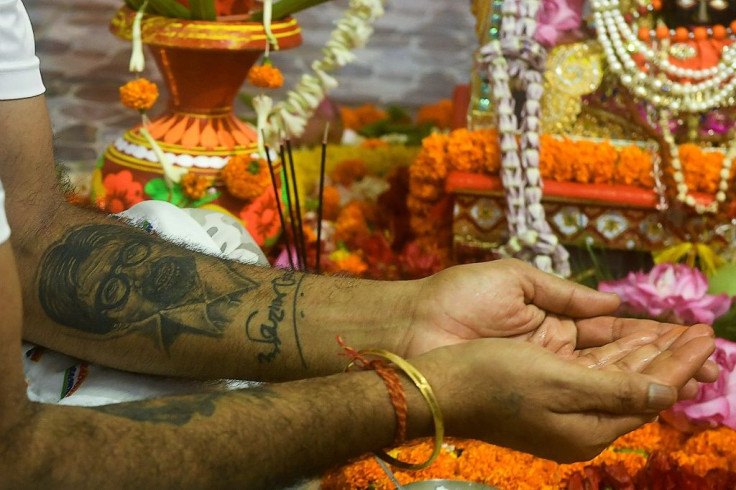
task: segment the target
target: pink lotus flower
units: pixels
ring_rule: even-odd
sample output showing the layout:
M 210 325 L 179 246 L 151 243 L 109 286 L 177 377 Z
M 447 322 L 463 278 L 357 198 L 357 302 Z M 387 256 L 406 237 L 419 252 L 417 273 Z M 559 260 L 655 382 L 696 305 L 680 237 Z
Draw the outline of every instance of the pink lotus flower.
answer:
M 628 315 L 647 316 L 666 321 L 685 324 L 703 323 L 710 324 L 717 318 L 727 312 L 731 304 L 731 299 L 727 294 L 711 295 L 707 294 L 708 283 L 705 275 L 698 270 L 683 264 L 664 263 L 656 266 L 648 273 L 633 272 L 620 281 L 604 281 L 599 284 L 599 291 L 616 293 L 621 299 L 621 311 Z
M 540 9 L 537 20 L 538 24 L 535 34 L 535 39 L 546 47 L 552 47 L 558 44 L 565 33 L 574 30 L 579 29 L 581 25 L 583 4 L 583 0 L 543 0 Z
M 695 399 L 679 402 L 670 410 L 675 419 L 683 416 L 694 425 L 708 425 L 712 427 L 724 425 L 736 430 L 736 343 L 716 337 L 716 349 L 711 358 L 720 368 L 720 376 L 714 384 L 702 383 Z

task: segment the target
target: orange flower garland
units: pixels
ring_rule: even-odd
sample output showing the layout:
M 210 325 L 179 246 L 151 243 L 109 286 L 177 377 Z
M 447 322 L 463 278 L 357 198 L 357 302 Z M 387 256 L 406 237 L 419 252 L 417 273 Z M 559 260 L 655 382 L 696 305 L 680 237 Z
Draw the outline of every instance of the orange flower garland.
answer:
M 248 82 L 257 87 L 268 88 L 279 88 L 283 86 L 284 80 L 283 75 L 278 68 L 274 67 L 270 61 L 271 60 L 266 59 L 261 66 L 253 66 L 248 73 Z
M 208 188 L 211 187 L 211 183 L 209 179 L 191 172 L 189 172 L 181 178 L 180 183 L 183 194 L 190 199 L 195 200 L 203 198 Z
M 617 147 L 607 141 L 577 140 L 545 134 L 540 136 L 540 173 L 544 179 L 565 182 L 630 185 L 651 190 L 654 186 L 652 153 L 636 145 Z M 422 140 L 422 149 L 410 167 L 410 195 L 415 201 L 411 207 L 415 209 L 421 208 L 416 202 L 424 202 L 423 210 L 440 202 L 444 195 L 444 179 L 449 171 L 458 171 L 496 175 L 501 164 L 496 130 L 485 130 L 471 131 L 460 129 L 448 134 L 435 133 Z M 719 152 L 709 152 L 696 145 L 685 144 L 680 146 L 680 157 L 686 181 L 691 192 L 701 192 L 713 194 L 717 191 L 723 154 Z M 437 217 L 412 213 L 411 222 L 413 231 L 421 237 L 444 225 L 436 223 Z M 435 220 L 435 223 L 424 223 L 425 219 Z M 736 170 L 734 165 L 731 178 Z
M 248 200 L 254 199 L 262 195 L 270 183 L 270 176 L 267 164 L 265 160 L 251 157 L 247 155 L 236 155 L 231 158 L 221 172 L 222 177 L 228 192 L 239 199 Z
M 159 92 L 156 84 L 144 78 L 138 78 L 128 82 L 119 89 L 121 101 L 125 106 L 136 110 L 143 111 L 150 109 L 155 103 L 159 95 Z
M 418 472 L 407 472 L 394 469 L 396 478 L 403 484 L 427 479 L 450 479 L 482 483 L 509 490 L 531 490 L 567 488 L 567 483 L 574 474 L 583 475 L 586 468 L 621 465 L 632 478 L 645 471 L 649 455 L 656 452 L 667 455 L 683 467 L 692 469 L 698 475 L 702 476 L 712 469 L 736 471 L 736 431 L 725 427 L 704 431 L 690 437 L 665 424 L 651 423 L 619 438 L 607 449 L 591 461 L 565 465 L 478 441 L 447 438 L 440 456 L 435 463 Z M 343 490 L 390 489 L 395 487 L 371 456 L 365 456 L 345 466 L 329 472 L 322 481 L 322 490 Z M 420 461 L 431 452 L 432 441 L 421 438 L 393 450 L 389 453 L 405 461 Z

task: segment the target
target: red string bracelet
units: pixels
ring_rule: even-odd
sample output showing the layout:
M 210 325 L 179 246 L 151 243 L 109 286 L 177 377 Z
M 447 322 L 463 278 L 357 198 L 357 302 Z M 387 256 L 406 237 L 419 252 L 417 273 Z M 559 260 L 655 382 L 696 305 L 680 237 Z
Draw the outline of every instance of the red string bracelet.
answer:
M 396 371 L 380 359 L 369 360 L 357 351 L 344 343 L 340 336 L 337 336 L 337 342 L 344 349 L 345 353 L 353 365 L 363 370 L 374 370 L 380 376 L 387 388 L 395 412 L 397 424 L 394 441 L 394 445 L 399 445 L 405 442 L 407 429 L 407 416 L 408 408 L 405 393 L 399 377 Z

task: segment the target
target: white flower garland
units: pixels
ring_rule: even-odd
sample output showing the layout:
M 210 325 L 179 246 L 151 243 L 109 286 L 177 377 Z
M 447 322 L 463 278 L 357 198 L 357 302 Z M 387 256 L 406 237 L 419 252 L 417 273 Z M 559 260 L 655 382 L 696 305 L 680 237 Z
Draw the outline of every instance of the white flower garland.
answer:
M 543 74 L 546 58 L 546 51 L 534 38 L 539 0 L 503 0 L 500 40 L 492 40 L 480 50 L 488 74 L 497 114 L 502 163 L 501 177 L 506 194 L 507 206 L 506 216 L 511 236 L 507 244 L 499 250 L 502 254 L 533 261 L 534 265 L 542 270 L 565 276 L 570 274 L 568 254 L 546 221 L 542 200 L 542 183 L 539 168 L 539 153 L 540 149 L 539 130 L 540 103 L 543 89 Z M 522 111 L 522 123 L 520 128 L 515 113 L 515 101 L 510 88 L 510 77 L 515 77 L 520 81 L 526 97 Z M 521 132 L 521 148 L 516 136 Z
M 264 132 L 268 140 L 275 143 L 284 135 L 293 136 L 300 136 L 305 129 L 307 121 L 330 89 L 337 87 L 338 81 L 328 73 L 353 61 L 356 57 L 352 49 L 363 47 L 373 32 L 373 23 L 384 14 L 383 4 L 385 0 L 352 0 L 342 19 L 338 21 L 323 51 L 325 56 L 320 60 L 315 60 L 311 65 L 314 75 L 304 74 L 293 91 L 288 92 L 285 100 L 274 105 L 266 100 L 271 98 L 264 95 L 258 96 L 262 99 L 254 104 L 259 124 L 257 128 L 260 148 L 263 144 L 262 139 Z

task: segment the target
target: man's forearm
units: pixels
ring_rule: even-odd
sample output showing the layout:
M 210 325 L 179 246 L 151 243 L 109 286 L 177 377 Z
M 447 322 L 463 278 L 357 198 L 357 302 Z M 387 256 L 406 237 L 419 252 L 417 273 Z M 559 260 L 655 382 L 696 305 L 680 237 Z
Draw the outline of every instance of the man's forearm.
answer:
M 5 449 L 0 468 L 4 483 L 14 488 L 106 488 L 111 485 L 122 488 L 278 488 L 300 478 L 316 476 L 332 465 L 346 461 L 350 458 L 391 444 L 395 428 L 395 416 L 383 381 L 373 372 L 361 372 L 234 392 L 180 397 L 98 407 L 94 409 L 33 405 L 23 424 L 0 439 L 0 449 Z M 411 436 L 430 435 L 431 420 L 416 389 L 407 385 L 406 391 L 412 411 L 409 430 Z
M 25 339 L 86 360 L 132 371 L 211 378 L 219 377 L 271 380 L 292 379 L 338 372 L 342 364 L 335 336 L 342 335 L 346 342 L 358 348 L 377 347 L 396 349 L 407 327 L 413 305 L 405 300 L 414 283 L 361 281 L 345 278 L 329 278 L 245 265 L 191 251 L 94 212 L 63 204 L 45 233 L 17 247 L 26 308 Z

